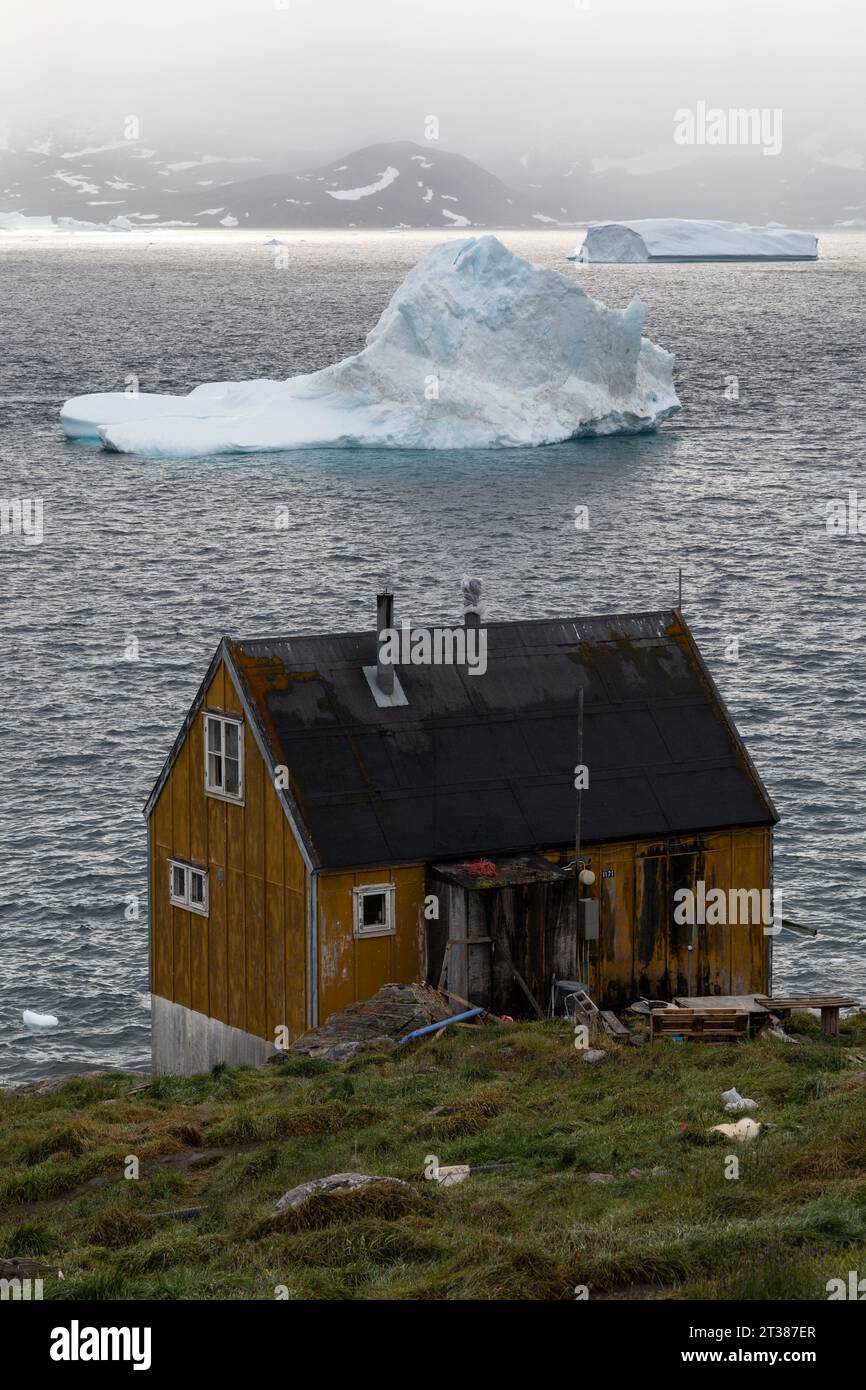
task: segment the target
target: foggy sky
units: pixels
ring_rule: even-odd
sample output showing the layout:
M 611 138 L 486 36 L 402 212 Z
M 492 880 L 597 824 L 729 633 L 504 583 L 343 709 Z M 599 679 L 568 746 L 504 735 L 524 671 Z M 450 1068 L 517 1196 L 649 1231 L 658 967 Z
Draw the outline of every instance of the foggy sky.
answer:
M 382 139 L 424 139 L 424 117 L 438 116 L 441 146 L 500 165 L 528 151 L 544 151 L 561 159 L 588 147 L 597 157 L 636 154 L 670 138 L 672 112 L 702 99 L 715 106 L 782 107 L 788 143 L 832 126 L 866 134 L 862 84 L 866 15 L 862 0 L 500 0 L 141 0 L 4 0 L 0 52 L 0 120 L 11 132 L 80 131 L 120 138 L 127 115 L 139 116 L 142 142 L 222 153 L 328 157 Z

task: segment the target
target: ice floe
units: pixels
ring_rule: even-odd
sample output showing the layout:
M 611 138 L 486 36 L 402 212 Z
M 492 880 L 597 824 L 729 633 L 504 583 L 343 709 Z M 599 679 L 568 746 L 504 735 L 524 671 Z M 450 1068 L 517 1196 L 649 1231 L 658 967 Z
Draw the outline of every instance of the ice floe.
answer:
M 43 1014 L 29 1010 L 24 1010 L 22 1015 L 24 1026 L 34 1031 L 40 1031 L 54 1028 L 58 1026 L 59 1021 L 56 1016 L 48 1014 Z
M 447 449 L 545 445 L 578 436 L 642 431 L 656 427 L 680 407 L 672 381 L 673 356 L 641 335 L 646 310 L 638 298 L 620 311 L 591 298 L 575 280 L 516 257 L 493 235 L 436 245 L 406 276 L 358 354 L 316 372 L 282 381 L 260 380 L 204 384 L 185 396 L 112 393 L 86 395 L 66 401 L 60 415 L 67 436 L 100 439 L 108 450 L 159 457 L 279 450 L 310 446 Z
M 60 217 L 56 221 L 50 216 L 29 215 L 15 212 L 0 214 L 0 232 L 12 232 L 28 234 L 40 234 L 64 232 L 131 232 L 133 227 L 125 216 L 114 217 L 108 224 L 80 220 L 69 217 Z
M 696 220 L 670 218 L 591 224 L 588 228 L 584 242 L 567 258 L 586 263 L 635 263 L 653 261 L 690 261 L 815 259 L 817 255 L 817 238 L 814 234 L 772 225 L 760 227 L 724 221 Z

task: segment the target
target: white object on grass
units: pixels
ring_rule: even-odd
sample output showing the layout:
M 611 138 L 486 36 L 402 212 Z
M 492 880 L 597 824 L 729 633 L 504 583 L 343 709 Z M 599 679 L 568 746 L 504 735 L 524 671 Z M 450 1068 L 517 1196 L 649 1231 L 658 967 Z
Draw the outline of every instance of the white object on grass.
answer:
M 654 261 L 695 261 L 816 259 L 818 246 L 815 234 L 775 226 L 754 226 L 725 221 L 661 218 L 594 224 L 589 226 L 583 243 L 567 259 L 588 263 L 636 263 Z
M 728 1138 L 740 1142 L 745 1142 L 761 1135 L 767 1127 L 750 1118 L 745 1118 L 735 1123 L 713 1126 L 710 1133 L 719 1133 Z
M 624 310 L 610 309 L 588 295 L 573 279 L 535 265 L 511 253 L 492 235 L 437 245 L 407 274 L 358 354 L 312 374 L 287 379 L 204 384 L 186 396 L 110 393 L 83 396 L 66 401 L 60 416 L 67 436 L 100 439 L 108 450 L 157 457 L 186 457 L 319 446 L 434 449 L 486 448 L 551 444 L 579 436 L 651 430 L 680 408 L 672 380 L 673 356 L 642 336 L 645 309 L 637 298 Z
M 446 1186 L 460 1184 L 469 1177 L 471 1169 L 469 1164 L 461 1164 L 457 1165 L 441 1165 L 436 1168 L 435 1179 L 440 1185 Z
M 752 1099 L 742 1097 L 735 1088 L 731 1089 L 722 1093 L 722 1099 L 726 1102 L 725 1109 L 730 1112 L 740 1112 L 746 1110 L 752 1110 L 757 1108 L 758 1102 Z

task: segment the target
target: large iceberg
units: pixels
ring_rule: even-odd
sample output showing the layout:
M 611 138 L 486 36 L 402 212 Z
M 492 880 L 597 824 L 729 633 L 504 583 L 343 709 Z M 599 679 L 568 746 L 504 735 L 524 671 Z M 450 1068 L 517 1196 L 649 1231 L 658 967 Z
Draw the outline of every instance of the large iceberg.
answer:
M 817 236 L 773 225 L 760 227 L 723 221 L 677 219 L 672 218 L 591 224 L 581 247 L 576 248 L 568 259 L 589 263 L 635 263 L 655 261 L 736 261 L 812 259 L 817 258 Z
M 205 384 L 185 396 L 98 394 L 67 400 L 60 415 L 68 436 L 99 438 L 107 449 L 151 456 L 193 456 L 314 446 L 446 449 L 544 445 L 578 436 L 652 429 L 680 408 L 672 382 L 673 356 L 641 336 L 645 310 L 637 298 L 624 310 L 609 309 L 560 273 L 529 264 L 490 235 L 437 245 L 407 274 L 358 354 L 319 371 L 280 382 L 269 380 Z

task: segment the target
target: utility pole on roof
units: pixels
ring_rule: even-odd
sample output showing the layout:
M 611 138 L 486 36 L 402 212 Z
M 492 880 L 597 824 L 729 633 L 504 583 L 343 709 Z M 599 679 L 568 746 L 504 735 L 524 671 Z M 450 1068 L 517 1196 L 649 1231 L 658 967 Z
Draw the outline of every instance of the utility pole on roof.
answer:
M 582 684 L 578 693 L 577 767 L 577 792 L 576 815 L 575 844 L 575 874 L 578 884 L 578 897 L 580 894 L 581 819 L 582 805 L 583 767 L 583 727 L 584 705 L 584 689 Z

